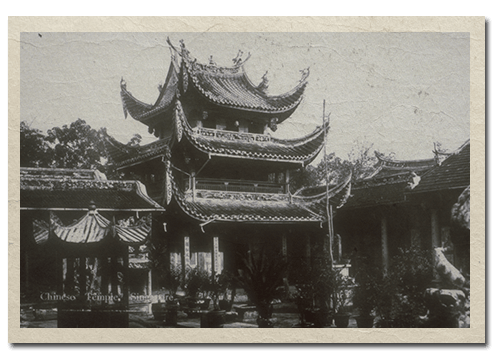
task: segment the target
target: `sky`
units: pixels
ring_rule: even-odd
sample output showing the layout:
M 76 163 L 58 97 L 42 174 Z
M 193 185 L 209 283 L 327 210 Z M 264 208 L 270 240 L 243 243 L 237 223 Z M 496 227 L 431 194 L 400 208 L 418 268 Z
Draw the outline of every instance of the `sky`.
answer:
M 322 124 L 323 100 L 326 104 L 326 113 L 330 114 L 331 130 L 328 136 L 327 150 L 345 159 L 356 141 L 364 143 L 385 154 L 394 153 L 397 159 L 432 158 L 433 142 L 440 142 L 444 149 L 455 150 L 470 137 L 470 86 L 469 71 L 470 53 L 468 33 L 203 33 L 21 33 L 21 120 L 42 131 L 83 119 L 94 128 L 106 127 L 109 134 L 126 143 L 136 132 L 142 135 L 144 144 L 156 139 L 147 132 L 147 127 L 129 117 L 125 120 L 120 97 L 120 78 L 124 78 L 131 93 L 143 102 L 154 103 L 158 96 L 158 85 L 163 83 L 167 74 L 171 57 L 167 37 L 176 45 L 183 39 L 192 56 L 207 64 L 210 54 L 218 65 L 230 65 L 238 50 L 251 55 L 244 68 L 255 85 L 259 83 L 267 70 L 270 95 L 286 93 L 301 80 L 301 70 L 309 67 L 310 73 L 304 99 L 292 116 L 280 126 L 274 136 L 280 138 L 295 138 L 310 132 Z

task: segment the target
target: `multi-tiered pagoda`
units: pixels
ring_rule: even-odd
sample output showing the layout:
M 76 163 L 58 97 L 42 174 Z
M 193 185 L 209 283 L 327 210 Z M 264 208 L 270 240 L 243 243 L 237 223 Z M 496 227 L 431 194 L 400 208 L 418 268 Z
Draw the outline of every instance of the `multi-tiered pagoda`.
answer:
M 309 134 L 295 139 L 280 139 L 273 137 L 272 132 L 294 112 L 302 100 L 307 83 L 308 70 L 302 71 L 302 76 L 295 88 L 281 95 L 269 95 L 266 74 L 258 86 L 251 82 L 243 66 L 250 56 L 244 60 L 240 51 L 230 67 L 217 66 L 210 58 L 208 65 L 194 59 L 181 41 L 180 48 L 175 47 L 169 42 L 172 52 L 172 60 L 165 82 L 159 89 L 159 97 L 153 105 L 138 100 L 128 90 L 125 81 L 121 81 L 121 95 L 125 114 L 144 124 L 160 140 L 144 146 L 127 146 L 108 136 L 106 140 L 111 165 L 126 178 L 139 179 L 145 184 L 149 195 L 167 209 L 166 213 L 159 219 L 153 237 L 162 238 L 169 248 L 172 262 L 181 261 L 184 267 L 200 266 L 218 273 L 223 268 L 236 269 L 239 259 L 248 252 L 263 246 L 275 252 L 282 252 L 295 267 L 311 261 L 311 244 L 323 242 L 327 233 L 326 200 L 334 211 L 345 203 L 350 191 L 350 176 L 335 186 L 312 195 L 308 193 L 292 194 L 290 190 L 290 173 L 311 163 L 321 151 L 329 124 L 322 124 Z

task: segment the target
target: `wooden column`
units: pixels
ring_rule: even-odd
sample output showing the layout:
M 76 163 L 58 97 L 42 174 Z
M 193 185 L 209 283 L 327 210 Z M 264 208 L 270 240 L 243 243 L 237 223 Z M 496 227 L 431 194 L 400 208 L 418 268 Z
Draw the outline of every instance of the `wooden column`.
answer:
M 86 257 L 80 257 L 79 260 L 80 265 L 79 266 L 79 280 L 80 296 L 85 297 L 86 292 Z
M 289 192 L 290 177 L 290 173 L 288 169 L 287 169 L 285 173 L 285 193 L 288 194 Z
M 129 249 L 127 245 L 124 245 L 123 266 L 123 297 L 125 304 L 125 306 L 128 310 L 129 302 L 129 290 L 130 282 L 129 261 Z
M 383 214 L 381 221 L 381 235 L 382 257 L 382 263 L 384 274 L 388 274 L 389 260 L 388 240 L 387 221 L 387 216 Z
M 152 298 L 152 271 L 150 268 L 148 271 L 148 277 L 147 294 L 148 294 L 150 303 L 148 305 L 148 313 L 151 314 L 152 312 L 152 302 L 151 304 Z
M 183 256 L 182 265 L 183 273 L 185 279 L 190 266 L 190 240 L 189 236 L 185 236 L 184 239 L 184 246 L 182 256 Z
M 218 235 L 213 237 L 212 248 L 212 276 L 214 276 L 220 273 L 219 266 L 219 239 Z
M 442 247 L 441 246 L 440 236 L 439 223 L 438 213 L 437 209 L 432 209 L 431 212 L 431 234 L 432 248 Z

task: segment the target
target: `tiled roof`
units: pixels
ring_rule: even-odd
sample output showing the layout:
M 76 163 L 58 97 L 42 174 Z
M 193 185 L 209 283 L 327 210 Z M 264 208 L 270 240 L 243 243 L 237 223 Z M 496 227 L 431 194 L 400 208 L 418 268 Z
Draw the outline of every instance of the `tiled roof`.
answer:
M 326 192 L 321 192 L 317 195 L 306 197 L 288 195 L 287 199 L 269 197 L 243 198 L 211 198 L 207 199 L 197 197 L 193 199 L 192 194 L 181 192 L 174 181 L 174 192 L 177 203 L 185 213 L 200 221 L 209 222 L 236 222 L 269 223 L 308 222 L 324 222 L 326 218 L 325 200 L 327 196 Z M 334 208 L 340 208 L 347 198 L 350 190 L 350 178 L 341 185 L 332 189 L 328 194 L 331 203 Z
M 304 73 L 297 86 L 284 94 L 272 96 L 267 94 L 264 86 L 255 86 L 249 79 L 243 67 L 243 62 L 231 67 L 221 67 L 202 64 L 191 58 L 186 50 L 180 51 L 172 47 L 181 57 L 181 72 L 175 59 L 172 60 L 166 80 L 160 91 L 159 97 L 154 104 L 147 104 L 134 97 L 126 88 L 126 84 L 122 79 L 121 86 L 121 96 L 125 117 L 129 114 L 135 119 L 149 126 L 152 118 L 165 111 L 172 105 L 174 99 L 184 94 L 189 86 L 195 87 L 198 93 L 211 102 L 221 106 L 250 111 L 275 114 L 291 113 L 301 102 L 307 82 L 308 71 Z
M 139 222 L 139 225 L 134 226 L 130 226 L 111 225 L 111 222 L 94 210 L 91 210 L 81 218 L 70 225 L 64 225 L 51 213 L 51 231 L 59 240 L 70 243 L 96 243 L 101 241 L 110 235 L 115 234 L 118 240 L 130 245 L 135 245 L 144 243 L 147 239 L 151 230 L 151 225 L 146 222 Z M 35 243 L 41 244 L 49 240 L 49 230 L 46 222 L 34 219 L 33 224 Z
M 375 186 L 358 188 L 354 184 L 351 193 L 351 194 L 344 207 L 344 209 L 350 209 L 370 207 L 395 204 L 405 202 L 406 200 L 404 192 L 407 186 L 407 182 L 397 182 L 395 183 L 383 183 Z
M 374 167 L 374 172 L 366 178 L 383 178 L 405 174 L 407 175 L 411 172 L 415 172 L 416 174 L 421 175 L 433 167 L 437 165 L 435 158 L 416 160 L 393 160 L 376 151 L 374 152 L 378 160 L 377 164 Z
M 20 190 L 21 194 L 21 210 L 87 210 L 92 201 L 99 210 L 133 210 L 141 211 L 152 210 L 161 211 L 164 209 L 148 196 L 144 185 L 137 181 L 113 181 L 93 179 L 85 179 L 63 176 L 57 176 L 46 171 L 45 176 L 34 175 L 25 168 L 21 168 Z M 66 171 L 71 174 L 71 169 Z
M 228 107 L 246 110 L 253 110 L 268 113 L 281 113 L 289 111 L 297 107 L 302 99 L 307 83 L 304 77 L 295 88 L 284 94 L 275 96 L 270 96 L 261 90 L 250 81 L 242 66 L 228 70 L 218 67 L 213 68 L 202 65 L 195 61 L 183 60 L 186 63 L 191 82 L 200 93 L 214 103 Z
M 441 165 L 431 170 L 423 176 L 418 186 L 416 186 L 410 193 L 417 193 L 430 192 L 451 189 L 464 189 L 470 185 L 470 140 L 469 140 L 455 152 L 445 160 L 443 161 Z
M 136 99 L 126 88 L 126 84 L 122 79 L 121 86 L 121 96 L 125 117 L 129 114 L 135 119 L 149 125 L 148 120 L 166 110 L 171 106 L 176 94 L 178 86 L 178 71 L 177 71 L 174 63 L 172 62 L 164 84 L 161 89 L 157 101 L 153 104 L 147 104 Z
M 180 123 L 182 123 L 183 130 L 190 143 L 202 152 L 229 157 L 252 158 L 287 161 L 308 163 L 312 162 L 322 148 L 324 139 L 325 129 L 319 126 L 310 134 L 300 138 L 288 140 L 280 140 L 267 135 L 258 134 L 242 133 L 202 128 L 192 128 L 187 121 L 182 110 L 182 106 L 179 102 L 176 108 L 176 117 L 180 117 Z M 326 132 L 330 128 L 327 125 Z
M 113 137 L 106 135 L 104 139 L 105 148 L 111 165 L 118 168 L 137 163 L 146 161 L 156 157 L 165 155 L 165 156 L 170 157 L 170 148 L 172 144 L 172 138 L 164 138 L 148 144 L 139 146 L 128 146 L 114 139 Z

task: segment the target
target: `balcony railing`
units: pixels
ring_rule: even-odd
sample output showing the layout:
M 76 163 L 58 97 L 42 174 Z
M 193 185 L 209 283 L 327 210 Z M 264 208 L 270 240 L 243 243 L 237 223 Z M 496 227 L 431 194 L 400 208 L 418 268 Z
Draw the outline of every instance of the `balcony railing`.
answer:
M 262 193 L 285 194 L 285 185 L 281 184 L 272 183 L 257 181 L 224 180 L 218 179 L 211 179 L 195 178 L 195 190 L 206 190 L 228 192 L 247 192 Z M 189 190 L 189 179 L 184 179 L 185 190 Z

